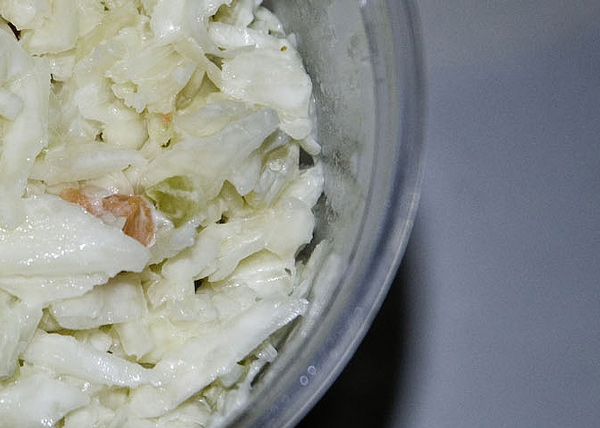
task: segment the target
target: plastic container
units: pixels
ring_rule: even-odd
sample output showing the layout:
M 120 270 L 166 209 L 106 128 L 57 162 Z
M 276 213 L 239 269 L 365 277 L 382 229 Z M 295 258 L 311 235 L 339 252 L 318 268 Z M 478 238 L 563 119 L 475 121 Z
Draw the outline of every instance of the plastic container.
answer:
M 403 254 L 413 222 L 418 201 L 421 164 L 424 93 L 420 41 L 415 4 L 410 0 L 273 0 L 265 2 L 283 22 L 287 31 L 296 34 L 300 53 L 313 80 L 318 122 L 318 139 L 323 147 L 322 157 L 327 169 L 325 197 L 319 203 L 315 241 L 327 240 L 329 246 L 319 266 L 310 296 L 313 303 L 310 310 L 281 341 L 279 358 L 257 379 L 249 404 L 227 422 L 230 426 L 278 427 L 293 426 L 309 410 L 336 378 L 351 357 L 381 305 Z

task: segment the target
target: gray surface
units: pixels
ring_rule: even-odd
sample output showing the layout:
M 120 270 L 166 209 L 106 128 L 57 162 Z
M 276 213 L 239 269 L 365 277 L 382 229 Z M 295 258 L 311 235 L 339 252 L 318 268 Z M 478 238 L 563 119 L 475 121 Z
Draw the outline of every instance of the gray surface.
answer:
M 429 86 L 429 113 L 427 131 L 427 163 L 422 203 L 410 248 L 409 264 L 404 265 L 415 297 L 407 380 L 402 378 L 395 425 L 414 428 L 447 427 L 600 427 L 600 86 L 600 0 L 468 1 L 419 0 L 425 41 Z

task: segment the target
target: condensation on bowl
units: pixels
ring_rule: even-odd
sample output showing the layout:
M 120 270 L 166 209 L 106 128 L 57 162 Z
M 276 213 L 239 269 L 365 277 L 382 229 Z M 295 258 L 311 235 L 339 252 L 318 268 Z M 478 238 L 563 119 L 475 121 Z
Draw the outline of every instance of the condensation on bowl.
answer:
M 249 400 L 242 409 L 223 422 L 228 426 L 279 427 L 293 426 L 310 408 L 333 382 L 353 353 L 378 310 L 392 280 L 407 243 L 418 203 L 421 163 L 424 96 L 420 42 L 416 9 L 412 0 L 268 0 L 264 3 L 281 19 L 287 31 L 295 35 L 300 53 L 313 82 L 318 129 L 317 138 L 323 148 L 321 156 L 326 171 L 325 194 L 318 205 L 314 243 L 325 242 L 313 259 L 315 275 L 309 297 L 312 303 L 309 312 L 281 339 L 279 356 L 260 377 Z

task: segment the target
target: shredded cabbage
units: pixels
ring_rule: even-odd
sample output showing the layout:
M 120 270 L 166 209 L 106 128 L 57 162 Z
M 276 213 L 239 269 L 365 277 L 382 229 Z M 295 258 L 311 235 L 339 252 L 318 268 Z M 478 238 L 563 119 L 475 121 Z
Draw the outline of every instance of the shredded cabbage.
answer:
M 18 380 L 9 384 L 0 391 L 0 423 L 2 427 L 52 427 L 71 411 L 82 407 L 89 403 L 90 397 L 80 389 L 54 377 L 50 374 L 43 372 L 26 376 L 22 374 Z
M 213 426 L 245 403 L 258 373 L 277 356 L 273 334 L 306 312 L 307 273 L 295 256 L 313 239 L 314 207 L 323 189 L 323 172 L 317 157 L 310 168 L 299 164 L 302 150 L 314 156 L 320 149 L 314 138 L 311 99 L 312 86 L 292 37 L 287 35 L 277 17 L 254 0 L 0 0 L 0 317 L 0 427 L 117 427 L 180 428 Z

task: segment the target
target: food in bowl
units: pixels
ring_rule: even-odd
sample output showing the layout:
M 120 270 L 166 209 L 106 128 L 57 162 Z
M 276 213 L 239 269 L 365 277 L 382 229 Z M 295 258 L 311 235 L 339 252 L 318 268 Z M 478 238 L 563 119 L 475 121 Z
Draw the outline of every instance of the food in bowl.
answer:
M 278 353 L 268 338 L 306 311 L 311 269 L 297 259 L 298 252 L 311 241 L 315 221 L 312 209 L 321 195 L 324 179 L 313 131 L 312 86 L 291 36 L 285 33 L 279 20 L 257 0 L 35 0 L 1 0 L 0 5 L 0 345 L 0 427 L 192 427 L 218 424 L 223 417 L 244 405 L 255 377 Z

